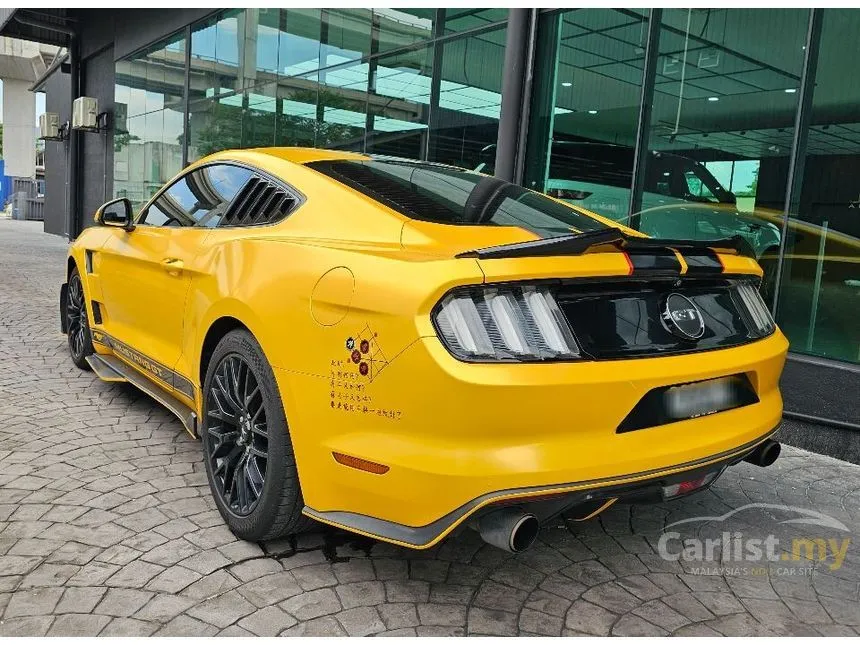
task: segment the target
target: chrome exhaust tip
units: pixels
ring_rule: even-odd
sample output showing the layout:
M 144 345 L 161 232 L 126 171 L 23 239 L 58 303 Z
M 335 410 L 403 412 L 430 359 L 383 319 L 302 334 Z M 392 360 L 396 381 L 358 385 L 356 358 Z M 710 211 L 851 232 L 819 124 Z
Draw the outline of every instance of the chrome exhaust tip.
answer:
M 514 508 L 503 509 L 488 513 L 478 519 L 477 529 L 482 539 L 487 543 L 512 553 L 519 553 L 529 548 L 536 540 L 540 527 L 538 519 L 533 515 Z
M 758 446 L 748 455 L 743 460 L 761 467 L 767 467 L 773 464 L 779 456 L 781 451 L 781 444 L 770 439 L 767 439 Z

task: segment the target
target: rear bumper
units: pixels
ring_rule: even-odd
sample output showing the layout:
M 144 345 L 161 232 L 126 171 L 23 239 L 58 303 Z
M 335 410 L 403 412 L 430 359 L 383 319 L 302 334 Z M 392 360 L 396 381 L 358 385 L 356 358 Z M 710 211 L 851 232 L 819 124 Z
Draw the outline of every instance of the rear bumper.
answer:
M 320 512 L 306 505 L 302 511 L 305 515 L 321 522 L 373 538 L 415 549 L 429 549 L 473 516 L 481 514 L 482 510 L 493 505 L 528 503 L 535 497 L 549 496 L 553 500 L 547 500 L 558 512 L 581 505 L 591 503 L 601 510 L 617 501 L 640 501 L 654 497 L 662 487 L 711 472 L 721 472 L 726 467 L 740 461 L 775 432 L 776 428 L 755 441 L 726 453 L 660 470 L 601 480 L 513 489 L 491 492 L 472 500 L 428 525 L 413 527 L 365 515 L 343 511 Z
M 413 547 L 429 547 L 482 506 L 513 496 L 552 491 L 573 492 L 647 480 L 738 457 L 768 437 L 781 422 L 782 404 L 778 383 L 788 343 L 779 331 L 768 338 L 739 347 L 693 354 L 648 359 L 546 364 L 465 364 L 454 359 L 434 336 L 420 339 L 393 359 L 372 381 L 350 379 L 342 389 L 336 372 L 329 379 L 275 369 L 289 418 L 307 515 L 322 521 Z M 711 415 L 618 434 L 621 422 L 648 391 L 663 386 L 738 374 L 746 374 L 758 397 L 757 403 Z M 372 474 L 336 463 L 333 451 L 388 466 L 386 474 Z

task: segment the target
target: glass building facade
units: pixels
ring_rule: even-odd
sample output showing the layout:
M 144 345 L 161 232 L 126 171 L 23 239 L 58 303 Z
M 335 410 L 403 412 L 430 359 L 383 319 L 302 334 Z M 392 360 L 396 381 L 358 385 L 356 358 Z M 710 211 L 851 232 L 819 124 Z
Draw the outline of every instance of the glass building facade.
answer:
M 140 204 L 187 163 L 223 148 L 270 146 L 315 146 L 431 160 L 493 173 L 501 148 L 503 112 L 515 117 L 516 140 L 514 181 L 661 237 L 711 239 L 740 235 L 751 245 L 765 272 L 763 289 L 794 352 L 860 365 L 860 96 L 860 72 L 852 62 L 860 56 L 860 11 L 845 9 L 608 9 L 530 10 L 526 37 L 520 41 L 527 72 L 520 91 L 510 90 L 507 45 L 515 22 L 507 9 L 226 9 L 116 63 L 114 158 L 114 193 Z

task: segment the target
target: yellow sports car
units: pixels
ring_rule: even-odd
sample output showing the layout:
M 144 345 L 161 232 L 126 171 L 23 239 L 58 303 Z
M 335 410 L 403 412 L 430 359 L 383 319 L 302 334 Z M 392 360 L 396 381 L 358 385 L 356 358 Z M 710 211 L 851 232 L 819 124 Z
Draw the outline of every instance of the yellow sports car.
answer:
M 201 438 L 209 482 L 222 516 L 236 535 L 254 541 L 302 530 L 311 519 L 405 546 L 427 549 L 461 526 L 475 528 L 490 543 L 517 552 L 531 545 L 541 523 L 555 516 L 586 520 L 618 500 L 664 500 L 708 487 L 726 467 L 743 459 L 768 466 L 780 448 L 770 437 L 780 423 L 782 404 L 778 383 L 788 345 L 757 292 L 761 271 L 742 238 L 701 242 L 651 239 L 602 217 L 490 176 L 437 164 L 324 150 L 274 148 L 220 152 L 188 166 L 135 214 L 127 198 L 106 203 L 69 250 L 67 283 L 61 290 L 62 324 L 74 362 L 106 381 L 129 381 L 176 413 L 190 434 Z

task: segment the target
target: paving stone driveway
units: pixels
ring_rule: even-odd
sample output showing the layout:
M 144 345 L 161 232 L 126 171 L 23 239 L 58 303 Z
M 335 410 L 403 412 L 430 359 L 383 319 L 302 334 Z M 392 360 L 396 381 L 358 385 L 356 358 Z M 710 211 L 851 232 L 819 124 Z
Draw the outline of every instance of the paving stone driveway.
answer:
M 516 557 L 484 544 L 469 530 L 426 552 L 414 552 L 329 531 L 262 545 L 238 541 L 225 529 L 209 495 L 198 442 L 189 439 L 175 418 L 129 386 L 105 384 L 72 366 L 58 328 L 57 292 L 64 272 L 65 241 L 41 233 L 41 225 L 0 219 L 0 635 L 246 635 L 615 634 L 640 635 L 860 634 L 860 545 L 850 544 L 842 566 L 831 571 L 832 561 L 814 564 L 814 575 L 693 573 L 692 564 L 663 560 L 656 549 L 664 525 L 688 517 L 723 514 L 749 503 L 785 504 L 823 512 L 848 528 L 825 537 L 853 538 L 860 526 L 860 467 L 789 448 L 770 470 L 747 465 L 732 468 L 710 492 L 664 505 L 613 508 L 595 521 L 548 527 L 533 550 Z M 685 536 L 716 537 L 724 531 L 742 531 L 748 535 L 825 536 L 819 526 L 777 523 L 790 516 L 771 508 L 746 509 L 723 522 L 689 523 L 677 527 Z

